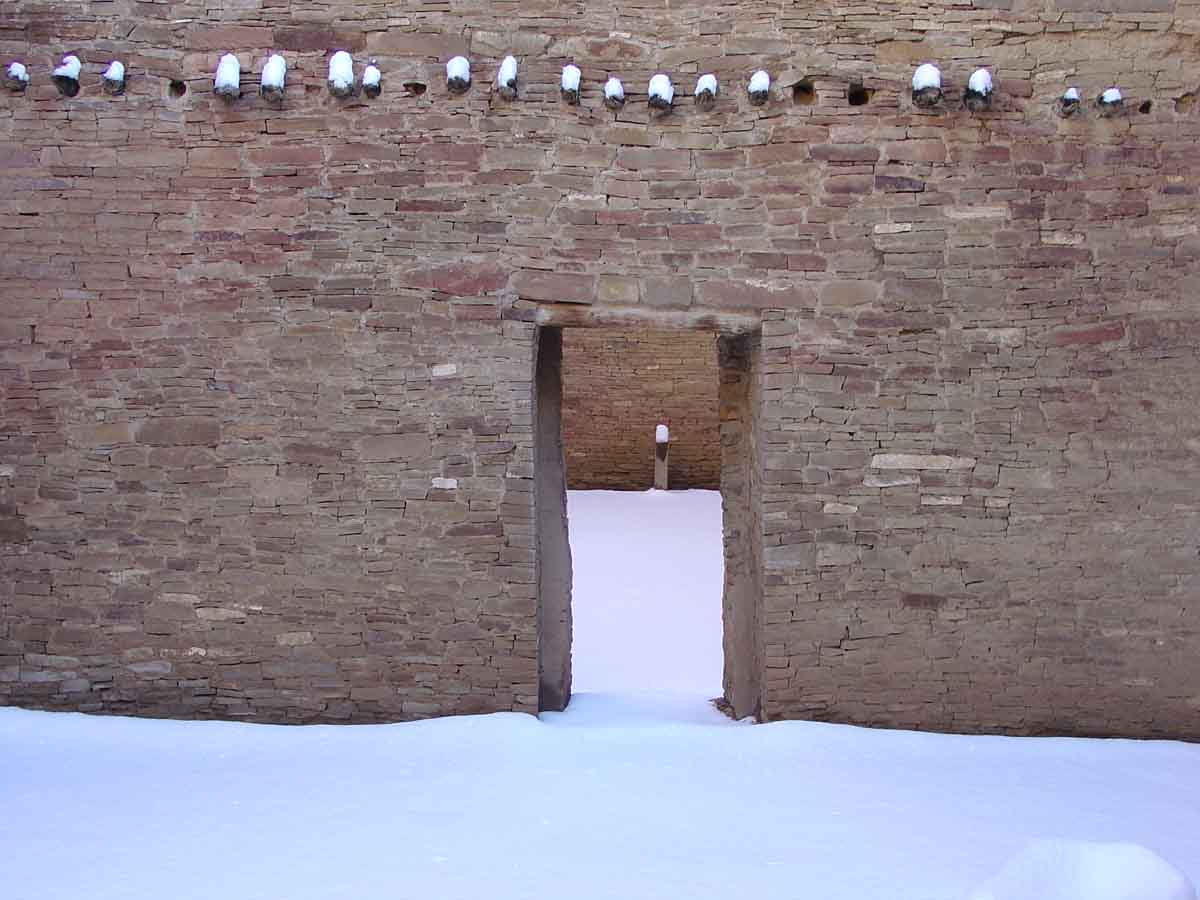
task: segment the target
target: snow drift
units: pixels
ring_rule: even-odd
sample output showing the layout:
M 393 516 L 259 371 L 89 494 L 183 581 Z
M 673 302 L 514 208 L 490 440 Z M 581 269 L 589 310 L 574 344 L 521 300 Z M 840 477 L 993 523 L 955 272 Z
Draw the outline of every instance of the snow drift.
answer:
M 1157 854 L 1143 846 L 1130 843 L 1103 843 L 1074 840 L 1046 840 L 1033 843 L 1008 862 L 994 878 L 970 895 L 970 900 L 1197 900 L 1195 890 L 1185 875 Z

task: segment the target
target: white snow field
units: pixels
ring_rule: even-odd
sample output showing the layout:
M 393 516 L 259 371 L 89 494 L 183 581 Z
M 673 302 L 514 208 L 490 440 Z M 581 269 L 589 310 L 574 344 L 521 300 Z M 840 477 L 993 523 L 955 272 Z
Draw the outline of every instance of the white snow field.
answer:
M 516 900 L 520 898 L 858 900 L 1192 900 L 1186 878 L 1200 879 L 1200 746 L 1171 742 L 949 736 L 797 722 L 754 725 L 730 722 L 705 703 L 719 690 L 720 506 L 716 493 L 571 493 L 568 500 L 576 579 L 576 695 L 565 714 L 474 716 L 395 725 L 286 727 L 210 722 L 177 722 L 0 709 L 0 900 L 212 900 Z

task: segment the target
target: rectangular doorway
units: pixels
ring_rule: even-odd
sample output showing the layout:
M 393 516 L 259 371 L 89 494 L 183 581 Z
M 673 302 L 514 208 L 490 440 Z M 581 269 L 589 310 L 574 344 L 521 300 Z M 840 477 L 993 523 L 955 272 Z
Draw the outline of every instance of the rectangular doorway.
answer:
M 701 329 L 669 331 L 640 327 L 567 329 L 545 326 L 539 329 L 535 369 L 535 404 L 539 651 L 539 705 L 542 710 L 563 710 L 569 701 L 574 678 L 585 692 L 695 692 L 722 699 L 737 717 L 757 714 L 762 680 L 760 550 L 755 428 L 757 336 L 749 333 L 727 335 Z M 657 425 L 670 429 L 670 486 L 682 490 L 652 491 Z M 577 636 L 572 654 L 573 582 Z

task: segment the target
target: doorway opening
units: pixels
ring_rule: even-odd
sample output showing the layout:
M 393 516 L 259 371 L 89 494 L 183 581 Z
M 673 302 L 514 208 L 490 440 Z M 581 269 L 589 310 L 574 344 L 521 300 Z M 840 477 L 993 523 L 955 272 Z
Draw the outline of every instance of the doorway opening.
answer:
M 666 330 L 624 325 L 618 328 L 540 327 L 537 341 L 535 406 L 539 645 L 539 708 L 564 710 L 573 690 L 591 693 L 672 693 L 722 699 L 735 716 L 757 715 L 761 688 L 759 519 L 755 434 L 757 335 L 721 334 L 711 330 Z M 653 490 L 656 457 L 667 465 L 668 490 Z

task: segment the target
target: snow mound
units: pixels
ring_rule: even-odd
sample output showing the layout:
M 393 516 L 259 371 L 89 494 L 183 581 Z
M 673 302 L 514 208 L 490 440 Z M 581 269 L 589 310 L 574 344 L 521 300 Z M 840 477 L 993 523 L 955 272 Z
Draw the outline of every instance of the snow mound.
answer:
M 941 88 L 941 74 L 939 69 L 934 65 L 930 63 L 924 63 L 917 68 L 912 79 L 912 90 L 918 91 L 930 88 Z
M 981 68 L 974 71 L 970 77 L 968 84 L 970 90 L 982 95 L 990 94 L 993 88 L 993 82 L 990 73 L 987 69 Z
M 1134 843 L 1105 843 L 1074 840 L 1047 840 L 1033 843 L 1010 860 L 991 880 L 971 894 L 969 900 L 1197 900 L 1195 889 L 1184 874 L 1148 848 Z
M 561 89 L 564 91 L 578 91 L 580 86 L 581 78 L 581 70 L 575 65 L 569 64 L 563 68 L 561 78 Z

